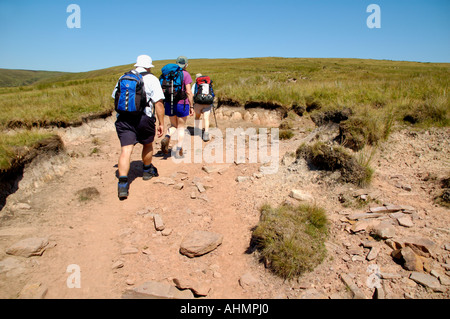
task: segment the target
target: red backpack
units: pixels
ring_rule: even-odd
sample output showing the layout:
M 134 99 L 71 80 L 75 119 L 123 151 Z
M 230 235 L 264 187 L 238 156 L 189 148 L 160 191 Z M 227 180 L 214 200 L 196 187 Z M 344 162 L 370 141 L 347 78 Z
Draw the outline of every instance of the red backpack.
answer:
M 200 104 L 213 104 L 214 100 L 214 94 L 212 85 L 213 81 L 211 80 L 209 76 L 201 76 L 196 79 L 196 87 L 194 93 L 194 102 Z

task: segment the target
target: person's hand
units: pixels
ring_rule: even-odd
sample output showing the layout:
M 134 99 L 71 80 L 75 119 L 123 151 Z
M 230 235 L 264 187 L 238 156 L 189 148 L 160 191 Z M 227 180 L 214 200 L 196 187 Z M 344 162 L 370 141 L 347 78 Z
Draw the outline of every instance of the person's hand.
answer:
M 192 115 L 193 117 L 194 111 L 194 109 L 192 108 L 190 108 L 190 113 L 189 111 L 191 117 Z
M 158 138 L 163 136 L 164 132 L 164 125 L 162 124 L 160 124 L 157 129 L 157 136 Z

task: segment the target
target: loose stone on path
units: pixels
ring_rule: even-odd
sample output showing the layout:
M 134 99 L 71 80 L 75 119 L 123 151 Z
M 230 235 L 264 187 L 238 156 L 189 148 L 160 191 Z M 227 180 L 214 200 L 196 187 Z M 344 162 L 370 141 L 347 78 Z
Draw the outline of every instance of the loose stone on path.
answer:
M 39 256 L 44 252 L 47 247 L 49 243 L 47 238 L 37 238 L 34 237 L 30 238 L 24 239 L 14 244 L 6 249 L 6 253 L 10 255 L 20 256 L 24 257 Z
M 310 202 L 314 200 L 312 196 L 309 194 L 301 192 L 303 191 L 293 189 L 290 193 L 290 197 L 291 197 L 300 201 L 310 201 Z
M 194 297 L 192 292 L 188 289 L 181 291 L 175 287 L 167 283 L 162 282 L 150 281 L 144 283 L 133 289 L 126 290 L 122 296 L 122 299 L 193 299 Z
M 435 291 L 441 291 L 442 288 L 438 279 L 430 275 L 424 273 L 416 272 L 412 272 L 409 278 L 414 281 L 418 283 Z
M 222 244 L 223 235 L 211 232 L 205 231 L 194 231 L 186 235 L 181 244 L 180 249 L 180 253 L 191 258 L 201 256 L 212 251 Z
M 171 178 L 167 177 L 158 177 L 154 182 L 154 184 L 160 183 L 167 186 L 174 185 L 175 185 L 175 181 Z
M 159 214 L 154 214 L 153 218 L 154 222 L 155 229 L 158 231 L 163 231 L 165 228 L 165 226 L 161 217 Z

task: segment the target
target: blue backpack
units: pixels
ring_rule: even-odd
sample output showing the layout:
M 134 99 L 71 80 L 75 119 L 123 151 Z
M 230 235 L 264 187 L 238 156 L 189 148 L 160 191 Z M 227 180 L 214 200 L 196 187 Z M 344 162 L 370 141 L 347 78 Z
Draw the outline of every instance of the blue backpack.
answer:
M 184 77 L 182 68 L 175 64 L 167 64 L 161 69 L 162 73 L 159 79 L 165 97 L 165 101 L 170 102 L 172 106 L 181 100 L 185 100 L 187 97 L 186 90 L 184 84 Z
M 122 114 L 138 115 L 143 113 L 144 109 L 147 105 L 145 89 L 144 88 L 143 75 L 134 70 L 126 73 L 119 79 L 118 83 L 118 87 L 115 96 L 115 109 L 117 113 Z

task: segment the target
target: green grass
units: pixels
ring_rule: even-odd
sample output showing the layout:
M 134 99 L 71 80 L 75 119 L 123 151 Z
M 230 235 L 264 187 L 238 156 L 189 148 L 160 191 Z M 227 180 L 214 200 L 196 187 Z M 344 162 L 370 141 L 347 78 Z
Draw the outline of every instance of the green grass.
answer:
M 449 99 L 448 95 L 450 64 L 428 64 L 422 63 L 348 59 L 251 58 L 248 59 L 195 59 L 190 61 L 188 70 L 193 77 L 197 73 L 210 75 L 214 81 L 215 92 L 220 101 L 233 101 L 244 106 L 248 102 L 271 103 L 289 109 L 304 106 L 319 105 L 325 110 L 349 107 L 358 115 L 368 114 L 372 117 L 383 118 L 389 108 L 395 120 L 401 121 L 412 112 L 417 121 L 426 125 L 449 126 Z M 79 121 L 84 116 L 113 109 L 111 92 L 119 76 L 134 66 L 130 64 L 95 71 L 65 74 L 55 78 L 42 80 L 34 85 L 11 88 L 0 88 L 0 127 L 20 121 L 27 123 L 51 123 L 59 121 Z M 159 76 L 161 67 L 173 60 L 155 61 L 154 75 Z
M 30 85 L 35 83 L 41 81 L 48 79 L 53 79 L 60 76 L 65 73 L 61 72 L 45 71 L 22 70 L 4 69 L 0 69 L 0 87 L 13 87 Z
M 363 131 L 363 138 L 386 138 L 395 123 L 425 127 L 445 127 L 449 125 L 449 108 L 450 103 L 448 95 L 450 64 L 440 64 L 349 59 L 258 58 L 245 59 L 190 59 L 188 71 L 194 78 L 196 73 L 201 73 L 212 77 L 216 94 L 220 103 L 233 103 L 244 106 L 249 102 L 269 103 L 300 114 L 340 109 L 346 107 L 351 109 L 355 117 L 368 121 L 367 126 L 373 127 L 372 136 L 365 136 Z M 63 126 L 81 122 L 85 118 L 110 112 L 114 109 L 111 93 L 118 78 L 125 72 L 133 68 L 133 64 L 129 64 L 105 69 L 79 73 L 38 73 L 37 79 L 30 76 L 29 71 L 15 70 L 0 70 L 0 79 L 5 79 L 0 84 L 0 130 L 10 127 L 23 127 L 27 128 L 57 125 Z M 154 61 L 154 75 L 159 77 L 161 68 L 174 60 Z
M 53 135 L 49 133 L 40 133 L 33 131 L 22 131 L 24 132 L 17 133 L 13 135 L 4 134 L 0 134 L 0 172 L 5 171 L 9 169 L 14 166 L 16 162 L 21 160 L 26 154 L 28 149 L 32 148 L 40 141 L 50 138 Z
M 253 233 L 252 241 L 260 253 L 262 258 L 273 272 L 283 278 L 290 279 L 300 276 L 304 273 L 313 270 L 317 265 L 321 263 L 326 256 L 326 250 L 324 244 L 328 234 L 328 223 L 325 211 L 321 208 L 309 205 L 300 205 L 296 207 L 285 205 L 277 208 L 273 208 L 269 205 L 264 205 L 261 209 L 261 218 L 259 223 Z

